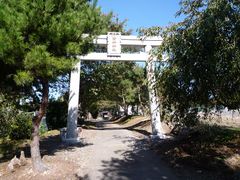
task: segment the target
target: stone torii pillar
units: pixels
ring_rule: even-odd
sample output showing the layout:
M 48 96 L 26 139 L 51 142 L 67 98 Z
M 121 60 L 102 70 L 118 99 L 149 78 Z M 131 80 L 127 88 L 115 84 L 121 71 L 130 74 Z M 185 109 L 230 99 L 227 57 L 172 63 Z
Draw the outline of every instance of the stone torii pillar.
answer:
M 80 61 L 82 60 L 79 60 L 71 72 L 70 83 L 70 88 L 69 97 L 68 108 L 67 127 L 65 134 L 64 132 L 64 137 L 62 136 L 63 141 L 65 141 L 71 143 L 79 142 L 80 141 L 80 137 L 78 135 L 78 130 L 77 126 L 78 114 L 79 94 L 80 84 Z
M 145 48 L 145 52 L 148 53 L 148 58 L 146 62 L 147 75 L 148 87 L 149 95 L 150 107 L 150 111 L 152 126 L 152 134 L 151 136 L 154 140 L 156 138 L 165 139 L 164 131 L 162 126 L 160 114 L 160 105 L 159 98 L 158 98 L 155 86 L 156 85 L 155 70 L 155 63 L 153 58 L 150 53 L 150 52 L 152 48 L 149 44 Z

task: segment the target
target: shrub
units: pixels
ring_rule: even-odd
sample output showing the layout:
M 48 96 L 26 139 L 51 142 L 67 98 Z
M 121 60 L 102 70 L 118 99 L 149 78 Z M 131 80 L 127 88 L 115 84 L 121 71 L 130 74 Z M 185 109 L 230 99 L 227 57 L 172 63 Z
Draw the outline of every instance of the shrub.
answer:
M 32 113 L 28 113 L 20 111 L 17 109 L 13 101 L 9 100 L 6 95 L 0 93 L 0 138 L 5 138 L 9 137 L 10 139 L 15 140 L 30 138 L 31 134 L 32 124 L 31 118 L 32 120 Z
M 10 132 L 11 132 L 11 125 L 14 120 L 15 115 L 17 112 L 17 111 L 14 105 L 9 101 L 7 99 L 3 94 L 0 94 L 0 138 L 4 138 L 8 137 Z
M 24 139 L 29 139 L 31 137 L 32 123 L 32 113 L 19 112 L 18 114 L 17 112 L 15 119 L 11 125 L 10 138 L 15 140 Z

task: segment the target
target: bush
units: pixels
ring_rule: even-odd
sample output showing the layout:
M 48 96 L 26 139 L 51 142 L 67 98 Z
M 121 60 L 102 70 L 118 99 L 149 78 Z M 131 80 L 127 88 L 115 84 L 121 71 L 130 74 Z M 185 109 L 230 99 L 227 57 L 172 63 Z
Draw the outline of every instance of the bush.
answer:
M 19 111 L 14 104 L 13 101 L 9 100 L 6 96 L 6 95 L 0 93 L 0 138 L 6 138 L 8 137 L 12 139 L 12 140 L 16 140 L 30 138 L 31 134 L 32 124 L 32 113 L 28 113 Z
M 8 137 L 11 131 L 11 125 L 14 120 L 15 114 L 16 116 L 17 111 L 14 105 L 9 101 L 7 99 L 3 94 L 0 94 L 0 138 L 4 138 Z
M 29 113 L 19 112 L 16 116 L 14 121 L 13 122 L 11 126 L 10 138 L 15 140 L 24 139 L 29 139 L 31 137 L 32 123 L 32 113 Z

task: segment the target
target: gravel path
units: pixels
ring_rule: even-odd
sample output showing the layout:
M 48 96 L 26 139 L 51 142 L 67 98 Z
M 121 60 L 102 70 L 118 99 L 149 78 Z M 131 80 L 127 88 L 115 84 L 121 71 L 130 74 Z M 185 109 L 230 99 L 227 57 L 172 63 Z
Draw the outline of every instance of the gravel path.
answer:
M 119 125 L 104 121 L 97 122 L 98 129 L 90 130 L 84 130 L 82 135 L 85 143 L 89 146 L 84 146 L 81 150 L 79 156 L 85 156 L 82 159 L 81 166 L 77 175 L 80 179 L 101 180 L 147 180 L 170 179 L 177 179 L 172 170 L 166 166 L 154 152 L 149 149 L 147 145 L 148 144 L 146 139 L 140 139 L 134 134 L 130 131 L 125 129 L 121 129 Z

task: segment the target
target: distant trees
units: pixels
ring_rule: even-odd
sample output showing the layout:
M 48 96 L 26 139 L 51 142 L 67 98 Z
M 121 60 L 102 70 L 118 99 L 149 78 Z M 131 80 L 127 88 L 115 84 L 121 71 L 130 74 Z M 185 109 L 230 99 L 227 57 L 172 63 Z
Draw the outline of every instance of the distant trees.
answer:
M 113 109 L 117 106 L 122 106 L 127 114 L 128 105 L 138 105 L 143 111 L 146 110 L 148 95 L 147 91 L 146 82 L 145 72 L 144 68 L 139 66 L 134 63 L 130 62 L 114 62 L 96 63 L 90 62 L 88 68 L 85 66 L 83 66 L 82 71 L 84 72 L 81 79 L 80 91 L 81 91 L 80 101 L 83 111 L 86 112 L 96 113 L 100 110 L 109 107 Z M 89 68 L 90 66 L 94 67 L 91 71 Z
M 163 44 L 158 50 L 157 55 L 161 58 L 163 54 L 167 59 L 167 61 L 161 70 L 158 86 L 160 93 L 163 112 L 170 112 L 174 120 L 190 124 L 194 123 L 194 119 L 198 119 L 198 111 L 207 111 L 213 108 L 219 109 L 226 107 L 230 109 L 239 109 L 240 107 L 240 25 L 240 2 L 236 0 L 181 0 L 181 10 L 177 14 L 185 17 L 183 21 L 173 25 L 163 30 L 159 28 L 154 28 L 143 31 L 143 35 L 154 33 L 163 36 Z

